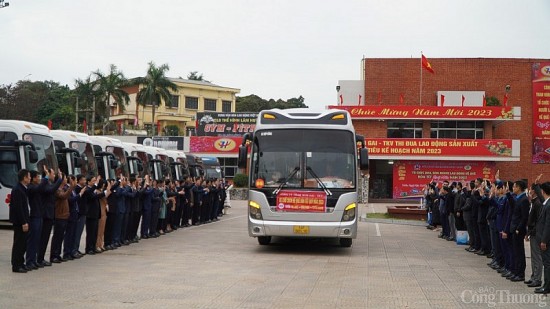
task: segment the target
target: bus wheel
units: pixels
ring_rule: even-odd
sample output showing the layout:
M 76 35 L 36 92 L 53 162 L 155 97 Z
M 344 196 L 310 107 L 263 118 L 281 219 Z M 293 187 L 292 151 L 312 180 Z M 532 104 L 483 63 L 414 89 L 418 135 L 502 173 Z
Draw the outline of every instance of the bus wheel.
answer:
M 258 238 L 257 236 L 258 242 L 261 245 L 269 245 L 271 241 L 271 236 L 259 236 Z
M 352 243 L 352 238 L 340 238 L 339 240 L 341 248 L 342 247 L 351 247 Z

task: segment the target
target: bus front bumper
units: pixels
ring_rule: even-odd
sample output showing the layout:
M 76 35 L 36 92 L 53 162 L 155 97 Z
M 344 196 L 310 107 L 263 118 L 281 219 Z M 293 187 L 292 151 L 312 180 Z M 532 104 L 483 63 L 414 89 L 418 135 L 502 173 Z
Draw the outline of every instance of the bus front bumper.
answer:
M 310 237 L 333 238 L 356 238 L 357 234 L 357 225 L 356 220 L 345 222 L 298 222 L 276 221 L 266 221 L 249 218 L 249 236 L 253 237 L 266 236 L 299 237 Z

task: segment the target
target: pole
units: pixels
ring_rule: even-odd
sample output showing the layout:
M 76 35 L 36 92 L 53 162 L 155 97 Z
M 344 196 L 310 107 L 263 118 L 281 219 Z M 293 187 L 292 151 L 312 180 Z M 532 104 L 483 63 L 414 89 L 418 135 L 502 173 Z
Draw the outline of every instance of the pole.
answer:
M 92 127 L 91 134 L 89 135 L 94 135 L 95 123 L 95 108 L 96 102 L 95 95 L 93 99 L 92 110 L 92 120 L 91 118 Z
M 78 118 L 79 108 L 79 104 L 78 95 L 76 98 L 75 118 L 75 132 L 78 132 Z
M 421 106 L 422 104 L 422 82 L 423 84 L 422 77 L 422 73 L 423 75 L 422 68 L 422 52 L 421 50 L 420 67 L 420 87 L 419 102 Z

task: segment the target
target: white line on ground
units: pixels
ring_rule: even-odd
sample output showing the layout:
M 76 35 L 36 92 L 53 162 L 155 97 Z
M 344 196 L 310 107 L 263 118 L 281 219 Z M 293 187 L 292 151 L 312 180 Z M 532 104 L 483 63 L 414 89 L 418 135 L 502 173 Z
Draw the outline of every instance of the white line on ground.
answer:
M 380 237 L 381 235 L 379 225 L 378 223 L 375 223 L 376 232 L 376 236 Z

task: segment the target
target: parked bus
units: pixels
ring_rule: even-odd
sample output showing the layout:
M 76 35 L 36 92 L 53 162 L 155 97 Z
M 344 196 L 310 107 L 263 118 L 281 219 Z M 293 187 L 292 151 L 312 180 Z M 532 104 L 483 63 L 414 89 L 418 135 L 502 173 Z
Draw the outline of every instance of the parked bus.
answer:
M 205 174 L 205 178 L 207 179 L 211 179 L 215 178 L 220 180 L 224 178 L 223 171 L 221 166 L 217 157 L 201 157 L 204 168 Z
M 170 161 L 170 167 L 172 175 L 175 180 L 183 180 L 189 176 L 189 172 L 186 154 L 182 151 L 178 150 L 166 150 L 167 154 L 169 155 Z
M 9 201 L 12 188 L 16 185 L 18 180 L 17 175 L 19 170 L 24 169 L 35 170 L 42 173 L 43 167 L 52 168 L 57 171 L 58 167 L 53 139 L 49 129 L 43 125 L 23 121 L 11 120 L 0 120 L 0 206 L 0 220 L 9 220 Z
M 120 140 L 104 136 L 90 136 L 90 141 L 92 142 L 97 163 L 98 173 L 105 179 L 115 179 L 122 175 L 126 177 L 129 175 L 127 162 L 123 144 Z
M 149 174 L 149 170 L 147 164 L 148 160 L 146 151 L 139 149 L 144 146 L 138 144 L 132 143 L 122 142 L 124 148 L 129 170 L 129 175 L 133 174 L 143 178 L 145 174 Z
M 239 168 L 247 167 L 247 151 L 250 146 L 249 177 L 248 225 L 249 236 L 256 237 L 260 245 L 268 245 L 271 241 L 272 236 L 338 238 L 342 247 L 349 247 L 357 234 L 359 168 L 363 170 L 368 168 L 368 156 L 363 137 L 355 134 L 350 115 L 347 111 L 338 110 L 314 111 L 307 109 L 290 109 L 284 110 L 275 109 L 259 112 L 254 132 L 245 134 L 243 138 L 243 143 L 239 148 Z M 357 143 L 361 143 L 358 155 Z
M 204 168 L 201 157 L 195 155 L 189 154 L 186 155 L 189 168 L 189 173 L 191 177 L 200 177 L 204 176 Z
M 51 133 L 54 139 L 54 143 L 59 167 L 65 175 L 76 175 L 81 174 L 85 176 L 96 175 L 98 174 L 97 166 L 93 146 L 88 135 L 84 133 L 61 130 L 52 130 Z

